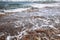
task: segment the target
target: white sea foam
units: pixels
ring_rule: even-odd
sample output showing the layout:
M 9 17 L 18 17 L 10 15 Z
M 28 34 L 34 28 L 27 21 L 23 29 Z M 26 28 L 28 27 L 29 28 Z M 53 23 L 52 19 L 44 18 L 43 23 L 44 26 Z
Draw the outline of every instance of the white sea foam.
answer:
M 18 8 L 16 9 L 4 10 L 4 12 L 21 12 L 30 8 Z
M 6 40 L 11 40 L 11 36 L 7 36 Z
M 4 15 L 6 13 L 0 12 L 0 15 Z
M 50 4 L 37 4 L 35 3 L 30 6 L 40 8 L 49 7 L 60 6 L 60 5 L 56 3 Z

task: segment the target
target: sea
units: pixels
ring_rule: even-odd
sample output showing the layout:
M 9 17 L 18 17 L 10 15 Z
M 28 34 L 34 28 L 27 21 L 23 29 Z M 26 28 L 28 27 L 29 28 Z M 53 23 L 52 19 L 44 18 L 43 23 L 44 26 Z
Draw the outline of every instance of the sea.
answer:
M 0 39 L 4 40 L 2 39 L 7 40 L 12 40 L 17 38 L 17 40 L 25 40 L 25 39 L 30 37 L 30 40 L 33 40 L 35 37 L 37 40 L 41 40 L 39 38 L 41 37 L 47 40 L 53 39 L 53 40 L 57 39 L 55 40 L 59 40 L 58 39 L 60 36 L 60 2 L 54 2 L 56 1 L 52 2 L 7 2 L 3 1 L 5 2 L 0 2 L 0 14 L 4 13 L 3 14 L 5 15 L 0 15 L 0 36 L 1 38 Z M 10 12 L 12 14 L 9 14 Z M 26 38 L 24 37 L 27 36 Z M 7 12 L 8 14 L 6 14 Z M 35 11 L 36 10 L 38 11 Z M 36 31 L 37 30 L 39 31 Z
M 15 10 L 16 11 L 20 9 L 20 11 L 21 11 L 28 8 L 34 7 L 38 6 L 36 7 L 40 8 L 38 7 L 42 8 L 48 6 L 55 6 L 54 5 L 54 3 L 58 3 L 58 4 L 60 3 L 55 1 L 47 2 L 49 1 L 43 2 L 44 1 L 39 1 L 35 2 L 37 1 L 33 2 L 28 2 L 30 1 L 26 2 L 28 1 L 18 2 L 14 2 L 4 1 L 0 1 L 0 10 L 1 12 L 9 10 L 11 11 L 12 9 L 12 11 Z M 47 4 L 48 4 L 49 5 L 47 5 Z M 51 5 L 51 4 L 52 4 L 53 5 Z

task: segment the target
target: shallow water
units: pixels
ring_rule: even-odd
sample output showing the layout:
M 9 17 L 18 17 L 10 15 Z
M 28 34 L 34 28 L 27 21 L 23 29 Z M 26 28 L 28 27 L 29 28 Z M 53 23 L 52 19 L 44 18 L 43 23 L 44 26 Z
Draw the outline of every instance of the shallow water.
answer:
M 27 12 L 26 10 L 25 12 L 18 12 L 18 13 L 13 13 L 8 15 L 10 15 L 2 16 L 2 17 L 0 17 L 0 38 L 1 40 L 14 40 L 15 39 L 15 40 L 28 40 L 28 39 L 31 40 L 31 38 L 32 38 L 32 40 L 35 40 L 36 39 L 39 40 L 40 38 L 41 40 L 45 40 L 46 39 L 46 40 L 59 40 L 60 39 L 60 36 L 57 36 L 60 35 L 60 7 L 47 7 L 47 8 L 41 8 L 41 9 L 38 9 L 39 11 Z M 37 36 L 37 35 L 40 35 L 38 36 L 38 39 L 34 37 L 32 37 L 32 34 L 33 36 Z M 26 36 L 30 36 L 26 38 Z M 34 33 L 35 35 L 33 35 Z M 44 37 L 46 38 L 44 39 Z M 35 39 L 33 39 L 33 38 L 35 38 Z M 43 36 L 43 35 L 45 35 Z M 47 35 L 48 35 L 48 36 Z M 41 36 L 42 36 L 42 37 Z M 31 38 L 30 37 L 31 37 Z M 29 38 L 30 38 L 30 39 Z

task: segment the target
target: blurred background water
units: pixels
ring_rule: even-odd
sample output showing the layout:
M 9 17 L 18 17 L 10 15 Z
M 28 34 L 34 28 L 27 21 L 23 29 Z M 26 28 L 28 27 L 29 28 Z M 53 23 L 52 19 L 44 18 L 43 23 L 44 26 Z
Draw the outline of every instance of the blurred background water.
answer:
M 56 3 L 60 1 L 48 0 L 43 1 L 45 0 L 34 0 L 36 1 L 32 0 L 27 0 L 29 1 L 25 0 L 20 1 L 18 0 L 13 0 L 15 1 L 11 0 L 0 0 L 0 9 L 7 9 L 5 10 L 9 9 L 22 8 L 27 8 L 32 6 L 30 4 L 36 3 L 39 4 L 43 4 L 48 3 L 46 4 L 51 3 Z
M 31 4 L 31 2 L 0 2 L 0 9 L 10 9 L 21 8 L 27 8 L 31 6 L 28 4 Z

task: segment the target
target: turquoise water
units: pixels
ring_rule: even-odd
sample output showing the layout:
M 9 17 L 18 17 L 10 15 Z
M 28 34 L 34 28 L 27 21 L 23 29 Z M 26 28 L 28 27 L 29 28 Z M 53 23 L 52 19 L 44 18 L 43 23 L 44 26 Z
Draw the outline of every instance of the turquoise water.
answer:
M 0 2 L 0 9 L 10 9 L 21 8 L 27 8 L 32 6 L 28 5 L 32 3 L 31 2 Z
M 45 3 L 43 4 L 47 3 L 55 3 L 55 1 L 51 1 L 51 2 L 48 1 L 44 2 L 39 1 L 35 2 L 37 1 L 33 2 L 5 2 L 7 1 L 3 2 L 5 1 L 0 1 L 0 9 L 10 9 L 21 8 L 27 8 L 32 6 L 30 4 L 36 3 L 41 4 Z

